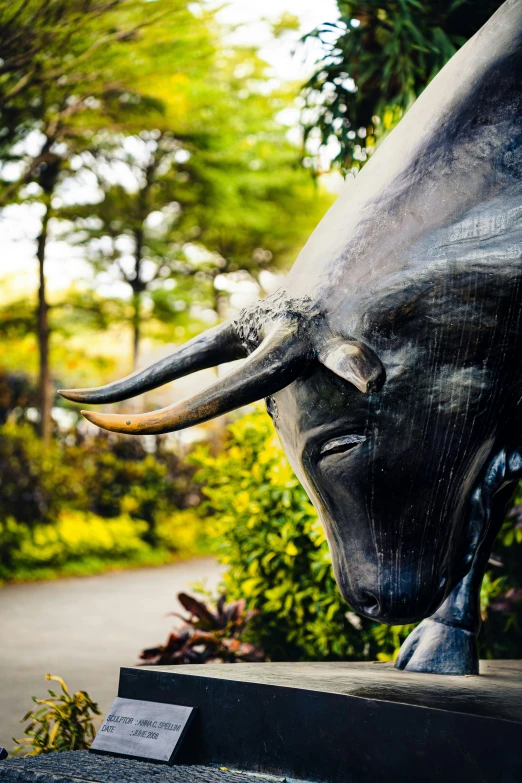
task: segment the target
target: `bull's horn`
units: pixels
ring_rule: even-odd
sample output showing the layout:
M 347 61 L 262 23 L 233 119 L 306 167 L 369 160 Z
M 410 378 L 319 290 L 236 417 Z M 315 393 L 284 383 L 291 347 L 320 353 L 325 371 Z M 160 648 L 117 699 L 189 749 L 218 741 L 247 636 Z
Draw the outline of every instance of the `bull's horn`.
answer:
M 385 370 L 379 358 L 372 349 L 363 343 L 355 340 L 338 339 L 331 340 L 318 351 L 318 357 L 320 362 L 341 377 L 356 386 L 361 392 L 366 393 L 377 391 L 381 388 L 385 380 Z
M 246 354 L 237 335 L 233 324 L 229 322 L 215 327 L 192 339 L 171 355 L 147 368 L 136 372 L 120 380 L 101 387 L 86 389 L 58 390 L 60 395 L 71 401 L 96 404 L 118 402 L 146 392 L 163 384 L 194 372 L 244 357 Z
M 82 411 L 83 415 L 91 422 L 109 431 L 132 434 L 161 434 L 186 428 L 203 422 L 272 394 L 285 387 L 302 373 L 307 363 L 309 352 L 307 345 L 298 334 L 297 323 L 278 323 L 254 352 L 225 378 L 219 380 L 199 394 L 152 413 L 120 415 L 114 414 L 101 414 L 90 411 Z

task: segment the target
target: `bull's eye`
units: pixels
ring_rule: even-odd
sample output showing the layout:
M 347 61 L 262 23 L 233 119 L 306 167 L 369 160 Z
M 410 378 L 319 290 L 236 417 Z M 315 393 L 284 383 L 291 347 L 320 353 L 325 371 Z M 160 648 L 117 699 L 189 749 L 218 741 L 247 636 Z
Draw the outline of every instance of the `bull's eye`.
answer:
M 366 436 L 355 434 L 351 434 L 344 436 L 335 438 L 328 441 L 321 447 L 319 455 L 320 457 L 337 453 L 343 453 L 356 447 L 366 440 Z

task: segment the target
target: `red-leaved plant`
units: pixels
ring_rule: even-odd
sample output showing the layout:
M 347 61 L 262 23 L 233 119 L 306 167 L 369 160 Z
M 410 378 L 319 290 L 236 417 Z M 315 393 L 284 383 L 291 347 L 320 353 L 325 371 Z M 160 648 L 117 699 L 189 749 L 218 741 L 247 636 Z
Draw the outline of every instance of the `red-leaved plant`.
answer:
M 226 595 L 221 595 L 214 610 L 205 603 L 185 593 L 179 593 L 177 597 L 184 609 L 189 613 L 188 617 L 175 613 L 171 613 L 183 621 L 182 625 L 171 632 L 165 645 L 155 647 L 143 650 L 140 655 L 141 665 L 162 665 L 251 662 L 261 662 L 265 660 L 265 655 L 259 647 L 243 640 L 246 627 L 257 611 L 253 610 L 246 610 L 244 598 L 226 605 Z

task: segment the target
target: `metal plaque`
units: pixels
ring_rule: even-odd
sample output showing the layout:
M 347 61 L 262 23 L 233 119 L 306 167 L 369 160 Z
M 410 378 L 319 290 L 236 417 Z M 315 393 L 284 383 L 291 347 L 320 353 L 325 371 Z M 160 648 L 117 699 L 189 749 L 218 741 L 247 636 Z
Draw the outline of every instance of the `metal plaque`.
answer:
M 171 764 L 178 749 L 194 712 L 194 707 L 189 707 L 116 697 L 91 746 L 91 751 L 159 761 Z

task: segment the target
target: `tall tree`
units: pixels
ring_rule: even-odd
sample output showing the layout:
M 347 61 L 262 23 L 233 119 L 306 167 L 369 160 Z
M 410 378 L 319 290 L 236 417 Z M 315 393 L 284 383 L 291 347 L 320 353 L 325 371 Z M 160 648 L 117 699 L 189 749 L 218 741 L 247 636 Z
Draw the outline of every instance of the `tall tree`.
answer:
M 77 204 L 62 209 L 59 216 L 73 222 L 73 229 L 69 233 L 69 240 L 84 247 L 85 256 L 91 263 L 96 273 L 107 272 L 127 285 L 130 291 L 133 366 L 137 365 L 144 320 L 169 320 L 171 328 L 167 337 L 172 338 L 172 328 L 187 322 L 179 315 L 190 307 L 190 293 L 194 301 L 205 299 L 205 286 L 201 284 L 200 266 L 188 264 L 182 246 L 193 233 L 186 226 L 185 211 L 190 208 L 196 197 L 189 183 L 183 163 L 191 155 L 171 131 L 157 129 L 151 132 L 143 131 L 137 136 L 110 136 L 92 152 L 83 156 L 84 166 L 96 175 L 101 200 L 93 204 Z M 165 290 L 162 285 L 168 277 L 178 284 Z M 192 278 L 189 289 L 178 282 L 184 278 Z M 148 294 L 145 308 L 144 293 Z
M 40 359 L 40 407 L 41 433 L 44 440 L 50 437 L 52 396 L 49 363 L 49 321 L 45 274 L 46 249 L 50 223 L 53 218 L 53 197 L 60 182 L 67 176 L 71 157 L 95 142 L 96 132 L 104 127 L 112 132 L 132 128 L 143 127 L 149 112 L 160 111 L 162 105 L 148 97 L 146 89 L 139 91 L 138 83 L 144 86 L 153 71 L 154 52 L 162 63 L 174 53 L 184 52 L 180 65 L 205 52 L 204 21 L 192 13 L 188 0 L 37 0 L 0 1 L 0 47 L 2 63 L 0 67 L 0 108 L 3 133 L 0 139 L 0 153 L 3 164 L 12 164 L 8 174 L 0 183 L 0 206 L 24 196 L 24 187 L 33 182 L 44 208 L 36 253 L 39 271 L 38 316 L 38 336 Z
M 313 151 L 332 143 L 339 149 L 332 163 L 344 172 L 361 167 L 374 150 L 376 142 L 393 127 L 429 82 L 450 58 L 487 20 L 504 0 L 408 0 L 338 0 L 340 16 L 336 23 L 328 23 L 313 31 L 309 36 L 321 40 L 325 53 L 318 62 L 316 71 L 302 90 L 305 106 L 302 117 L 305 144 L 311 138 Z
M 294 97 L 270 90 L 267 69 L 254 50 L 218 50 L 212 66 L 191 84 L 190 112 L 182 113 L 167 95 L 160 95 L 166 108 L 154 131 L 123 137 L 112 135 L 91 154 L 82 157 L 97 178 L 101 197 L 97 203 L 70 207 L 61 214 L 76 221 L 76 234 L 97 271 L 109 270 L 129 286 L 132 306 L 133 356 L 137 363 L 144 319 L 150 328 L 151 317 L 169 320 L 187 306 L 186 296 L 189 290 L 196 305 L 210 307 L 221 317 L 224 292 L 218 284 L 226 274 L 242 274 L 257 278 L 261 270 L 281 267 L 295 253 L 330 201 L 299 166 L 298 151 L 286 138 L 287 129 L 274 119 L 280 110 L 291 104 Z M 166 278 L 173 284 L 165 289 Z M 144 300 L 149 304 L 143 313 Z

